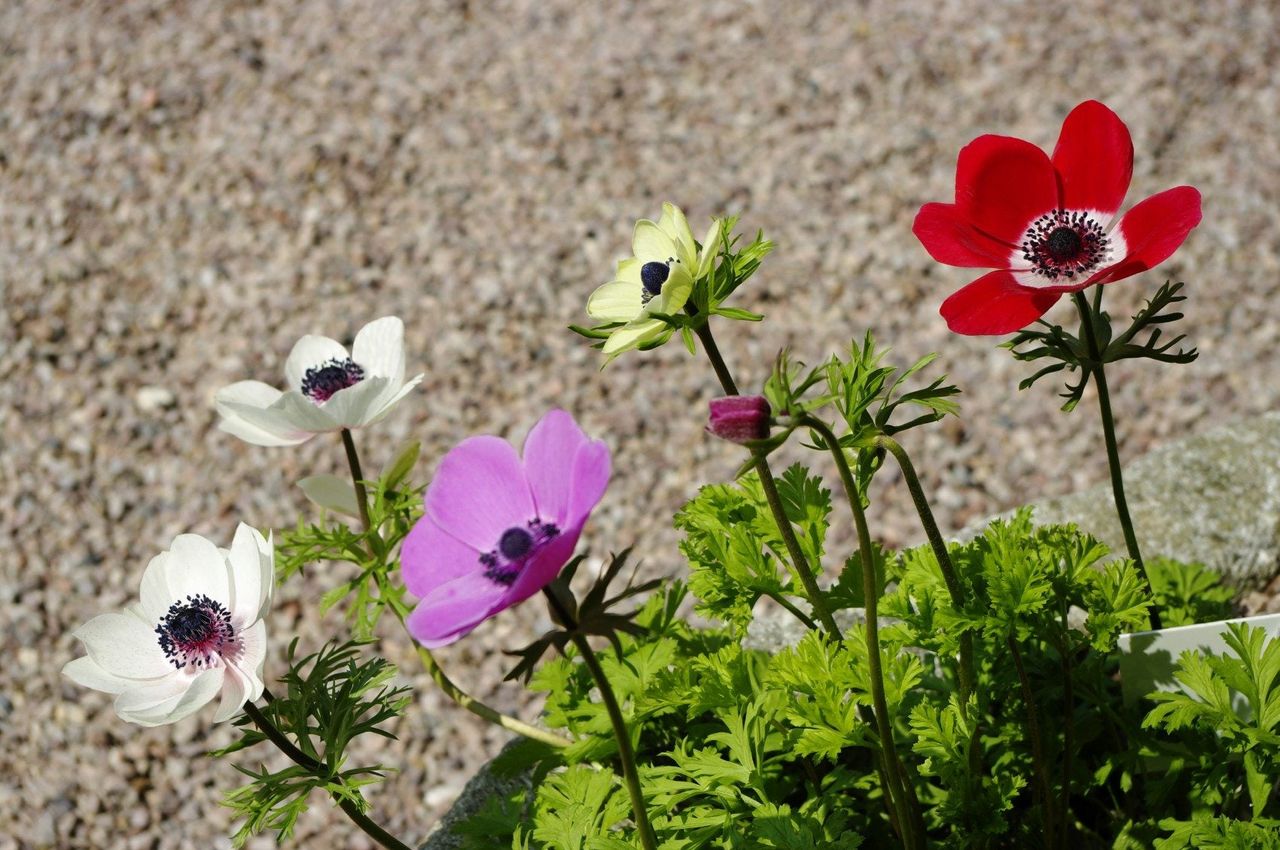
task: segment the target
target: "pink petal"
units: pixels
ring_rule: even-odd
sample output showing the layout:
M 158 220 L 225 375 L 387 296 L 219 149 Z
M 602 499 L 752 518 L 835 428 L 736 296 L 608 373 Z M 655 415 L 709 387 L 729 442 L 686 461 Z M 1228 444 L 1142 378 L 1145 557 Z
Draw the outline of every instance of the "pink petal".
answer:
M 1017 331 L 1036 320 L 1059 299 L 1061 293 L 1036 289 L 1020 285 L 1008 271 L 998 270 L 984 275 L 951 295 L 942 304 L 940 312 L 953 332 L 968 335 L 996 335 Z
M 1073 210 L 1097 210 L 1107 222 L 1121 206 L 1130 183 L 1133 163 L 1133 145 L 1127 128 L 1114 112 L 1100 102 L 1090 100 L 1076 106 L 1065 120 L 1052 157 L 1052 163 L 1061 180 L 1063 208 Z
M 922 206 L 915 219 L 913 232 L 933 259 L 941 263 L 959 267 L 1000 268 L 1007 266 L 1011 248 L 983 234 L 970 225 L 955 204 L 931 203 Z
M 525 563 L 515 582 L 493 609 L 494 613 L 516 605 L 538 592 L 557 577 L 574 552 L 584 523 L 580 521 L 575 525 L 565 528 Z
M 473 572 L 484 571 L 478 560 L 480 551 L 454 538 L 438 526 L 430 516 L 422 516 L 405 538 L 401 550 L 402 577 L 406 587 L 418 598 L 427 597 L 435 588 Z
M 571 490 L 574 459 L 579 449 L 588 439 L 569 413 L 559 409 L 547 412 L 530 431 L 524 445 L 524 466 L 539 516 L 561 522 L 566 516 Z
M 566 513 L 560 518 L 561 524 L 582 524 L 601 499 L 607 487 L 611 473 L 611 456 L 607 445 L 601 441 L 591 441 L 580 447 L 574 457 L 570 492 Z
M 487 578 L 481 573 L 474 573 L 440 586 L 425 596 L 407 620 L 408 629 L 415 639 L 429 649 L 449 644 L 473 629 L 486 618 L 508 591 L 506 587 Z
M 1028 225 L 1039 216 L 1058 206 L 1057 178 L 1049 158 L 1041 149 L 1021 139 L 994 135 L 983 135 L 961 150 L 957 165 L 956 188 L 956 206 L 961 217 L 983 234 L 1013 246 L 1018 243 Z
M 426 512 L 440 527 L 459 540 L 481 551 L 488 551 L 496 545 L 503 531 L 514 526 L 524 526 L 536 514 L 522 462 L 510 444 L 494 436 L 479 436 L 466 439 L 444 456 L 426 494 Z
M 1116 228 L 1124 239 L 1129 253 L 1119 262 L 1095 274 L 1088 283 L 1108 283 L 1136 274 L 1154 267 L 1172 255 L 1201 220 L 1201 195 L 1194 187 L 1180 186 L 1151 196 L 1133 207 L 1120 219 Z

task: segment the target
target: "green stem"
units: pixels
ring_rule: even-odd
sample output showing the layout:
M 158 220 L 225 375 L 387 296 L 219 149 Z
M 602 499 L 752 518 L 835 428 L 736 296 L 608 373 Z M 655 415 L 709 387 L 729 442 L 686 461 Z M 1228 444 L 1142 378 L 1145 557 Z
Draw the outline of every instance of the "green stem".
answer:
M 268 739 L 272 741 L 288 758 L 318 778 L 330 782 L 338 778 L 326 765 L 309 756 L 295 745 L 251 702 L 245 702 L 244 710 Z M 364 832 L 381 846 L 390 850 L 410 850 L 409 846 L 392 835 L 369 818 L 352 800 L 330 794 L 345 814 Z
M 930 546 L 940 567 L 954 608 L 958 611 L 964 611 L 966 602 L 962 586 L 913 464 L 902 445 L 886 434 L 876 438 L 877 445 L 892 453 L 902 472 Z M 962 701 L 967 702 L 975 687 L 975 672 L 972 633 L 966 630 L 960 638 L 959 663 L 959 684 Z
M 368 501 L 366 489 L 358 455 L 352 434 L 349 429 L 343 428 L 341 434 L 353 481 L 357 506 L 362 526 L 366 533 L 370 532 L 372 528 L 368 508 Z
M 878 633 L 878 587 L 869 529 L 854 477 L 845 454 L 832 430 L 818 418 L 806 415 L 802 418 L 805 425 L 818 434 L 834 458 L 856 524 L 863 577 L 868 667 L 876 727 L 895 788 L 899 809 L 903 814 L 904 840 L 911 846 L 923 846 L 925 831 L 923 816 L 914 788 L 897 753 L 885 693 Z
M 619 759 L 632 806 L 633 814 L 644 850 L 657 850 L 657 841 L 649 821 L 636 765 L 636 759 L 630 736 L 617 699 L 596 655 L 583 634 L 577 630 L 576 620 L 553 593 L 544 588 L 544 594 L 560 621 L 569 631 L 570 636 L 595 682 L 612 724 L 619 751 Z
M 1074 697 L 1073 674 L 1070 651 L 1070 633 L 1067 629 L 1067 613 L 1064 612 L 1063 621 L 1065 637 L 1060 651 L 1062 672 L 1064 684 L 1064 703 L 1066 714 L 1063 735 L 1063 746 L 1062 785 L 1060 797 L 1061 831 L 1061 847 L 1069 847 L 1072 827 L 1071 806 L 1071 780 L 1074 739 Z
M 766 498 L 796 573 L 804 587 L 815 616 L 828 632 L 839 638 L 840 630 L 824 601 L 814 573 L 785 512 L 772 471 L 764 454 L 755 453 L 755 466 Z M 738 388 L 716 344 L 708 323 L 704 320 L 695 330 L 725 392 L 730 395 L 738 395 Z M 690 303 L 685 306 L 690 314 L 696 315 L 696 310 Z
M 433 680 L 443 692 L 464 709 L 485 720 L 522 736 L 540 741 L 554 747 L 563 748 L 572 744 L 568 739 L 501 713 L 466 693 L 447 676 L 430 651 L 413 640 L 420 660 Z M 371 557 L 378 558 L 381 542 L 369 519 L 366 493 L 357 450 L 349 430 L 343 429 L 342 434 L 363 528 L 370 538 Z M 404 602 L 379 579 L 379 590 L 408 634 L 407 619 L 409 611 Z
M 1073 298 L 1081 317 L 1084 336 L 1090 360 L 1090 364 L 1082 364 L 1082 368 L 1088 368 L 1095 380 L 1115 505 L 1129 555 L 1150 591 L 1151 585 L 1141 554 L 1126 499 L 1113 417 L 1100 346 L 1093 326 L 1093 313 L 1083 292 L 1075 292 Z M 1162 628 L 1158 611 L 1152 608 L 1150 612 L 1152 628 L 1158 629 Z
M 802 611 L 781 593 L 768 592 L 764 594 L 794 616 L 810 630 L 817 630 L 818 627 L 816 622 Z
M 1043 828 L 1047 848 L 1054 846 L 1056 837 L 1054 827 L 1053 800 L 1044 753 L 1043 742 L 1035 700 L 1017 644 L 1011 635 L 1006 640 L 1019 677 L 1023 699 L 1026 708 L 1033 766 L 1042 807 Z

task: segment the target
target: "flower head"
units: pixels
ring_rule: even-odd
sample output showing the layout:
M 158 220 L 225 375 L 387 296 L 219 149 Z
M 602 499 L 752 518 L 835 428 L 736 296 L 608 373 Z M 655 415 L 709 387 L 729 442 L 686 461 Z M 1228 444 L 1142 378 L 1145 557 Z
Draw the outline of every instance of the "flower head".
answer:
M 933 258 L 947 265 L 995 269 L 952 294 L 940 309 L 951 331 L 973 335 L 1010 333 L 1038 319 L 1065 293 L 1126 278 L 1156 266 L 1172 254 L 1201 219 L 1199 191 L 1184 185 L 1148 197 L 1115 221 L 1132 176 L 1133 147 L 1127 128 L 1111 110 L 1097 101 L 1085 101 L 1067 116 L 1052 156 L 1022 139 L 984 134 L 961 150 L 957 166 L 955 204 L 926 203 L 916 216 L 913 231 Z
M 763 440 L 769 436 L 771 408 L 764 396 L 727 396 L 711 400 L 709 404 L 709 419 L 706 428 L 707 432 L 722 439 L 741 444 L 756 440 Z
M 241 381 L 219 390 L 215 397 L 221 429 L 257 446 L 299 445 L 318 433 L 361 427 L 378 421 L 423 378 L 422 373 L 405 382 L 404 325 L 398 317 L 384 317 L 367 324 L 357 333 L 351 353 L 337 341 L 322 336 L 306 335 L 295 344 L 285 364 L 287 390 L 282 391 L 259 381 Z
M 169 550 L 151 559 L 141 580 L 140 602 L 121 612 L 100 614 L 73 632 L 89 653 L 64 665 L 63 673 L 80 685 L 116 695 L 114 709 L 124 719 L 147 727 L 171 723 L 188 716 L 221 693 L 221 702 L 214 721 L 223 721 L 235 715 L 246 701 L 259 699 L 263 691 L 262 672 L 265 659 L 266 635 L 263 619 L 269 607 L 274 575 L 272 544 L 257 531 L 241 523 L 229 550 L 219 548 L 203 537 L 186 533 L 175 538 Z
M 610 475 L 610 453 L 603 442 L 590 440 L 567 412 L 552 409 L 531 429 L 524 443 L 523 459 L 508 442 L 493 436 L 476 436 L 463 441 L 444 457 L 425 495 L 425 514 L 406 537 L 401 554 L 404 583 L 421 600 L 407 622 L 410 631 L 424 646 L 435 647 L 451 643 L 491 616 L 526 599 L 552 581 L 572 555 L 583 526 L 604 492 Z
M 587 313 L 601 322 L 623 324 L 611 332 L 603 347 L 604 353 L 610 357 L 659 339 L 670 328 L 663 320 L 652 317 L 653 313 L 672 315 L 683 309 L 697 281 L 710 272 L 719 250 L 721 227 L 719 220 L 713 220 L 699 249 L 683 212 L 672 204 L 664 202 L 662 215 L 657 223 L 647 220 L 637 221 L 633 238 L 633 256 L 619 262 L 614 280 L 597 288 L 588 299 Z

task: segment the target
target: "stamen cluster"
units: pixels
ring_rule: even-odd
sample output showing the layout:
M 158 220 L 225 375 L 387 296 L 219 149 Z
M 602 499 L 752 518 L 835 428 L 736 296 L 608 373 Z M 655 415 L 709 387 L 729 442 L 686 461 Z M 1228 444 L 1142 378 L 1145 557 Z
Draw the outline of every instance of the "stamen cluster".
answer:
M 340 390 L 353 386 L 365 378 L 364 369 L 349 358 L 343 360 L 335 358 L 307 370 L 302 381 L 301 392 L 318 404 L 326 401 Z
M 155 630 L 159 645 L 166 658 L 179 670 L 193 664 L 196 668 L 209 666 L 215 657 L 221 655 L 232 646 L 234 635 L 230 612 L 221 604 L 202 594 L 173 603 Z
M 484 576 L 499 585 L 511 586 L 518 576 L 524 561 L 535 551 L 560 533 L 560 529 L 554 524 L 535 519 L 529 521 L 526 528 L 512 527 L 504 531 L 496 548 L 479 556 L 479 562 L 485 567 Z
M 1042 216 L 1031 225 L 1021 245 L 1022 257 L 1031 263 L 1037 273 L 1051 280 L 1073 281 L 1077 276 L 1093 271 L 1106 259 L 1110 245 L 1110 241 L 1101 224 L 1088 212 L 1057 209 Z

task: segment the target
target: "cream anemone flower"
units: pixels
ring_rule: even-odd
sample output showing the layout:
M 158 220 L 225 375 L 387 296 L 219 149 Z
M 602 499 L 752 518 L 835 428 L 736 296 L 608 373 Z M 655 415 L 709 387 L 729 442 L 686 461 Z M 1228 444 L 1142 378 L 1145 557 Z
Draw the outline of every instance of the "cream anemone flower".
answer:
M 240 523 L 230 549 L 221 549 L 201 536 L 186 533 L 175 538 L 169 550 L 152 558 L 141 579 L 140 602 L 120 612 L 97 615 L 72 634 L 84 643 L 88 655 L 68 662 L 61 671 L 79 685 L 116 695 L 114 709 L 122 719 L 148 727 L 177 722 L 221 694 L 221 703 L 213 720 L 220 722 L 235 716 L 246 702 L 260 699 L 264 689 L 262 678 L 266 649 L 265 615 L 270 605 L 274 575 L 273 545 L 253 528 Z
M 325 336 L 305 335 L 294 346 L 285 364 L 287 390 L 283 391 L 259 381 L 240 381 L 217 391 L 214 404 L 221 417 L 219 428 L 253 444 L 267 446 L 297 445 L 320 433 L 359 428 L 384 418 L 393 406 L 424 378 L 422 373 L 405 382 L 404 325 L 398 317 L 384 317 L 367 324 L 357 333 L 350 355 L 343 345 Z
M 623 352 L 657 340 L 670 331 L 670 325 L 651 315 L 655 313 L 673 315 L 683 310 L 696 282 L 711 271 L 719 249 L 721 222 L 713 220 L 699 249 L 683 212 L 673 204 L 664 203 L 662 216 L 657 223 L 647 220 L 637 221 L 633 238 L 633 256 L 618 263 L 615 280 L 601 286 L 592 293 L 587 304 L 587 313 L 598 321 L 623 324 L 611 332 L 603 347 L 603 352 L 611 358 Z

